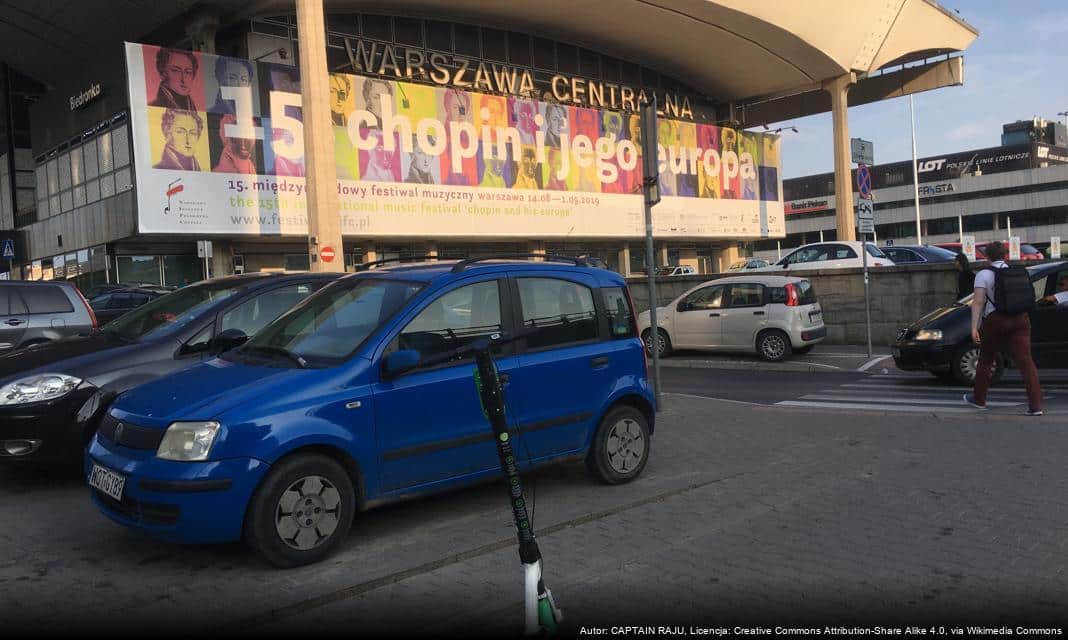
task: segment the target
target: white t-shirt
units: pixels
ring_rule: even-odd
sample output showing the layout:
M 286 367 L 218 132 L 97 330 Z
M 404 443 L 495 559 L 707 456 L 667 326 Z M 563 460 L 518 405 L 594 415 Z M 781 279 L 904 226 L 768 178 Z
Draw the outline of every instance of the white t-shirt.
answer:
M 986 304 L 983 315 L 984 318 L 996 310 L 992 301 L 994 293 L 995 279 L 995 274 L 988 268 L 984 268 L 977 273 L 975 279 L 974 288 L 981 288 L 985 290 L 986 294 Z M 1009 267 L 1003 260 L 992 262 L 990 268 L 1003 269 Z
M 1055 294 L 1055 298 L 1056 304 L 1060 305 L 1064 304 L 1068 304 L 1068 291 L 1064 291 Z

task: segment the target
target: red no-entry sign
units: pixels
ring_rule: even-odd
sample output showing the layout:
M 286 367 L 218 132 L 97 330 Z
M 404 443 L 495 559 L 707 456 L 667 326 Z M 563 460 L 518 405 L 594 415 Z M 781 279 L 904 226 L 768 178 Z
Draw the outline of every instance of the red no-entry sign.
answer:
M 325 262 L 332 262 L 335 256 L 335 252 L 333 248 L 329 246 L 326 246 L 321 249 L 320 254 L 321 259 Z

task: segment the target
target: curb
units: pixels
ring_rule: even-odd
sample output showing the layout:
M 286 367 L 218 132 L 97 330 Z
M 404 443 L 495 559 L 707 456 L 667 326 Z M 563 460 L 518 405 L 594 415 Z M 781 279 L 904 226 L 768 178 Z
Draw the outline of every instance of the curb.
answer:
M 840 373 L 855 372 L 855 369 L 803 362 L 766 362 L 755 360 L 695 360 L 673 359 L 660 359 L 660 367 L 665 368 L 698 368 L 736 370 L 755 370 L 808 373 Z M 647 359 L 651 366 L 652 361 Z

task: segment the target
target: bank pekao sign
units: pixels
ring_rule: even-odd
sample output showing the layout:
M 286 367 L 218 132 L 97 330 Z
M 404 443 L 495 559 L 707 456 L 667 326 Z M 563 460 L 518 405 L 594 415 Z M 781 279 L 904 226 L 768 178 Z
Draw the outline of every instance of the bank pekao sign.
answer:
M 334 73 L 329 78 L 336 174 L 343 234 L 367 237 L 639 237 L 644 231 L 640 190 L 641 145 L 637 115 L 427 84 Z M 143 233 L 307 234 L 300 85 L 296 68 L 127 43 L 127 54 L 140 228 Z M 785 235 L 777 136 L 664 118 L 658 130 L 661 201 L 653 218 L 660 236 L 760 238 L 763 225 L 772 238 Z

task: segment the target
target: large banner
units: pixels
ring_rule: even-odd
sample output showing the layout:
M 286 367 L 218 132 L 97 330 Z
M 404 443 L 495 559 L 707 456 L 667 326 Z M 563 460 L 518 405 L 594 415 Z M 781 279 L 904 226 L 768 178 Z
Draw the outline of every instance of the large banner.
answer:
M 343 234 L 364 236 L 469 237 L 632 237 L 644 235 L 639 128 L 636 115 L 373 77 L 331 74 L 330 91 L 337 183 Z M 302 113 L 298 70 L 292 67 L 126 43 L 140 228 L 141 233 L 264 234 L 307 234 Z M 777 136 L 667 119 L 659 121 L 660 203 L 654 209 L 654 228 L 658 236 L 755 238 L 785 236 L 780 170 L 780 142 Z

